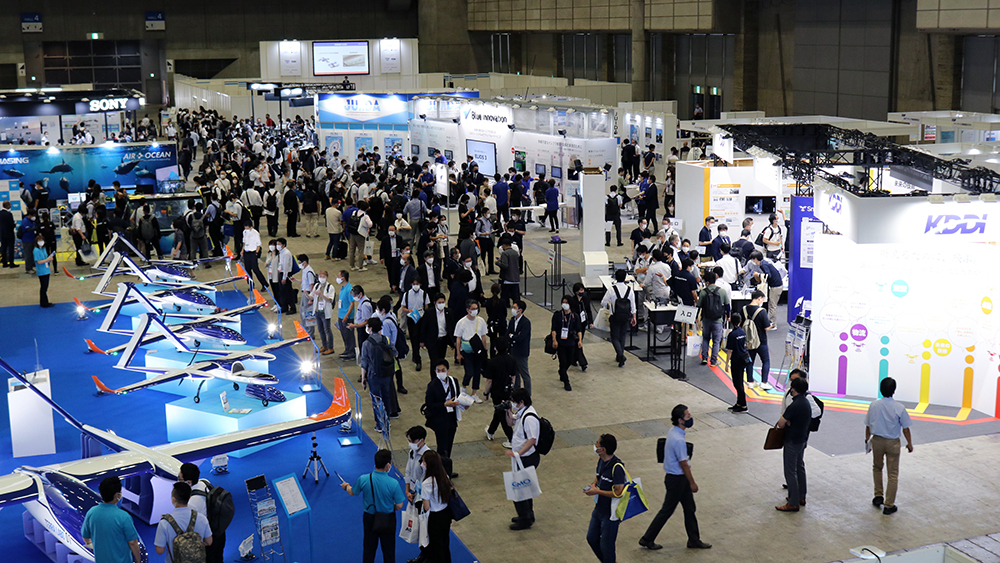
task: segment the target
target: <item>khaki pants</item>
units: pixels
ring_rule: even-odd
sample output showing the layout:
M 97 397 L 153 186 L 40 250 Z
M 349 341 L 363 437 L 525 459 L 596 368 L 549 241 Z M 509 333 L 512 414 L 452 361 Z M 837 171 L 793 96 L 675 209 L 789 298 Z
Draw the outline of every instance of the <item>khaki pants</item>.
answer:
M 767 312 L 769 318 L 772 324 L 776 326 L 777 324 L 777 309 L 778 303 L 783 292 L 783 286 L 779 286 L 775 287 L 769 287 L 768 291 Z
M 358 262 L 359 260 L 358 268 L 363 267 L 365 263 L 364 252 L 365 242 L 365 238 L 359 235 L 350 235 L 348 242 L 348 261 L 351 268 L 355 267 L 355 255 L 359 255 Z
M 898 480 L 898 471 L 901 447 L 900 438 L 889 439 L 874 435 L 871 439 L 873 462 L 874 496 L 880 496 L 884 496 L 884 507 L 893 507 L 897 490 Z M 888 470 L 887 484 L 883 495 L 883 483 L 882 479 L 883 457 Z

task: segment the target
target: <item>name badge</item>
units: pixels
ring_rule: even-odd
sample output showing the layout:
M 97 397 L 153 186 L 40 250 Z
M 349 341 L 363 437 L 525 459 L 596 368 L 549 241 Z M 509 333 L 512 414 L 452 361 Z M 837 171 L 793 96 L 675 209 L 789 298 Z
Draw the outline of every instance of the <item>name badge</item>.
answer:
M 566 340 L 569 336 L 569 329 L 567 328 L 562 328 L 561 330 L 560 339 Z

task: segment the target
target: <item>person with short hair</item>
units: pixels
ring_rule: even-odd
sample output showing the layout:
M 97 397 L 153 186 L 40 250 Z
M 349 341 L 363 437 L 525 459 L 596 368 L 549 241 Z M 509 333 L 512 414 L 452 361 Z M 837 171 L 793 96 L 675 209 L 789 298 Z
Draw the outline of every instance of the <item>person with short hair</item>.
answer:
M 586 539 L 592 550 L 601 563 L 616 563 L 616 543 L 620 521 L 611 519 L 611 510 L 612 498 L 621 498 L 627 483 L 626 471 L 620 459 L 614 455 L 617 448 L 617 440 L 613 434 L 602 434 L 594 445 L 594 452 L 599 458 L 594 481 L 583 490 L 585 495 L 592 497 L 597 495 L 596 504 L 592 512 Z
M 784 428 L 783 458 L 784 472 L 788 493 L 785 505 L 775 506 L 776 510 L 784 512 L 798 512 L 805 503 L 807 490 L 804 457 L 812 419 L 812 412 L 807 398 L 808 384 L 804 377 L 790 380 L 790 393 L 792 400 L 777 423 L 777 428 Z
M 406 498 L 411 506 L 422 507 L 422 499 L 421 494 L 423 481 L 425 477 L 425 469 L 421 462 L 423 454 L 430 450 L 426 443 L 427 432 L 424 427 L 419 425 L 410 428 L 405 434 L 408 444 L 407 459 L 404 476 Z M 426 546 L 420 546 L 420 555 L 407 563 L 421 563 L 427 560 Z
M 364 506 L 363 519 L 363 563 L 374 563 L 377 550 L 380 544 L 384 563 L 395 563 L 396 512 L 402 508 L 406 499 L 395 478 L 388 474 L 392 466 L 392 451 L 381 449 L 374 454 L 375 471 L 359 476 L 353 485 L 343 481 L 340 487 L 352 496 L 361 495 Z M 392 525 L 382 530 L 374 530 L 376 514 L 389 514 Z
M 426 426 L 434 431 L 436 439 L 436 451 L 446 457 L 450 457 L 452 447 L 458 423 L 458 413 L 460 405 L 457 399 L 460 393 L 457 380 L 450 376 L 450 365 L 446 358 L 439 358 L 432 363 L 435 375 L 428 384 L 425 396 L 424 406 L 422 410 L 426 420 Z M 451 473 L 451 478 L 457 477 L 457 473 Z
M 710 549 L 712 545 L 702 541 L 695 513 L 696 509 L 693 494 L 698 492 L 699 488 L 692 474 L 686 438 L 686 429 L 693 427 L 694 420 L 687 406 L 678 403 L 671 411 L 671 420 L 672 426 L 668 433 L 664 451 L 664 462 L 666 495 L 662 506 L 639 541 L 639 545 L 650 550 L 658 550 L 664 546 L 654 543 L 656 537 L 679 504 L 683 507 L 685 528 L 688 536 L 687 547 L 693 549 Z
M 715 261 L 721 260 L 724 254 L 721 249 L 722 245 L 731 245 L 731 241 L 728 235 L 728 226 L 724 223 L 718 225 L 717 230 L 717 234 L 707 249 L 707 253 L 711 255 Z
M 749 350 L 751 362 L 747 367 L 747 379 L 752 387 L 769 390 L 773 387 L 768 383 L 770 367 L 770 361 L 768 344 L 767 329 L 771 322 L 763 305 L 766 296 L 761 290 L 753 290 L 750 303 L 742 308 L 741 313 L 745 323 L 750 322 L 754 323 L 759 340 L 759 346 Z M 760 383 L 753 380 L 753 363 L 758 356 L 761 360 L 760 377 Z
M 454 492 L 454 488 L 451 479 L 458 476 L 454 473 L 449 476 L 445 468 L 444 460 L 438 452 L 432 450 L 424 453 L 421 459 L 425 472 L 425 478 L 421 485 L 423 510 L 428 513 L 428 544 L 425 549 L 426 561 L 430 563 L 451 563 L 450 542 L 450 524 L 452 519 L 449 502 Z
M 514 383 L 514 388 L 525 388 L 531 396 L 531 380 L 528 363 L 531 346 L 531 322 L 524 314 L 526 307 L 526 302 L 519 299 L 513 304 L 507 330 L 511 345 L 511 356 L 514 360 L 517 370 L 517 377 Z
M 734 388 L 737 394 L 736 404 L 727 409 L 734 413 L 748 412 L 746 400 L 744 374 L 752 363 L 746 345 L 746 331 L 742 328 L 743 318 L 739 312 L 733 312 L 730 318 L 732 329 L 728 334 L 725 346 L 726 355 L 729 360 L 730 372 Z
M 139 537 L 132 516 L 117 506 L 122 497 L 122 486 L 119 477 L 113 476 L 102 480 L 99 486 L 99 490 L 102 502 L 88 510 L 84 518 L 80 531 L 85 544 L 92 549 L 96 561 L 103 563 L 141 563 L 141 555 Z
M 731 310 L 731 302 L 727 292 L 723 292 L 721 288 L 715 285 L 718 276 L 713 272 L 707 272 L 704 277 L 706 287 L 700 291 L 697 306 L 701 314 L 703 339 L 701 349 L 701 365 L 709 364 L 713 368 L 718 362 L 718 353 L 722 342 L 724 323 L 724 319 L 728 317 Z M 713 294 L 717 295 L 723 308 L 721 316 L 715 317 L 708 309 L 708 303 Z
M 513 390 L 509 402 L 510 406 L 505 412 L 506 421 L 508 425 L 513 425 L 512 435 L 510 439 L 511 449 L 506 452 L 508 457 L 519 456 L 525 468 L 538 466 L 540 462 L 540 454 L 535 448 L 540 436 L 541 426 L 540 417 L 532 405 L 531 397 L 526 389 L 521 388 Z M 513 530 L 521 530 L 530 528 L 536 520 L 533 510 L 533 498 L 528 500 L 514 502 L 517 517 L 509 528 Z
M 172 548 L 174 539 L 189 528 L 191 519 L 194 518 L 193 531 L 201 536 L 203 544 L 207 547 L 213 543 L 212 533 L 206 515 L 196 512 L 187 506 L 191 496 L 191 486 L 184 482 L 176 482 L 171 492 L 171 502 L 174 507 L 173 513 L 163 515 L 157 527 L 154 544 L 157 555 L 166 553 L 165 563 L 172 563 Z
M 488 350 L 487 322 L 479 318 L 480 303 L 474 299 L 468 299 L 465 304 L 467 314 L 456 321 L 454 331 L 456 355 L 456 361 L 464 366 L 465 373 L 462 384 L 463 389 L 471 383 L 472 387 L 472 397 L 476 403 L 482 403 L 482 399 L 478 397 L 478 392 L 483 364 L 483 351 Z M 473 349 L 472 340 L 477 337 L 483 348 L 479 350 Z
M 623 367 L 626 361 L 625 353 L 625 339 L 630 326 L 634 327 L 636 323 L 636 315 L 637 311 L 635 294 L 629 286 L 625 284 L 626 276 L 625 270 L 617 269 L 614 276 L 615 282 L 610 289 L 606 291 L 600 306 L 607 309 L 611 312 L 610 329 L 610 339 L 616 354 L 616 359 L 619 368 Z M 627 320 L 616 320 L 615 309 L 618 299 L 627 299 L 630 307 Z M 619 315 L 618 319 L 625 319 L 625 315 Z
M 873 458 L 874 495 L 872 502 L 875 507 L 883 506 L 883 514 L 889 515 L 898 511 L 895 501 L 898 479 L 898 470 L 900 455 L 900 433 L 905 436 L 907 443 L 906 447 L 908 452 L 913 453 L 913 443 L 910 429 L 912 422 L 904 406 L 893 399 L 896 388 L 896 382 L 892 377 L 887 377 L 880 382 L 880 391 L 882 398 L 871 403 L 865 417 L 866 430 L 864 435 L 867 443 L 870 439 Z M 883 497 L 883 482 L 882 477 L 883 459 L 888 468 L 888 478 Z
M 355 303 L 352 296 L 353 292 L 353 285 L 349 282 L 350 272 L 347 270 L 341 270 L 338 275 L 335 281 L 340 286 L 337 300 L 338 306 L 336 326 L 341 334 L 344 345 L 344 352 L 338 356 L 341 360 L 350 361 L 356 359 L 356 341 L 354 332 L 350 327 L 349 313 L 355 308 Z
M 39 296 L 39 300 L 41 308 L 49 308 L 55 305 L 48 300 L 47 292 L 51 276 L 51 268 L 50 264 L 55 257 L 55 252 L 49 253 L 45 245 L 45 239 L 40 234 L 35 238 L 35 247 L 29 250 L 25 247 L 24 254 L 31 253 L 36 267 L 35 271 L 40 283 Z
M 704 221 L 704 225 L 699 233 L 699 238 L 698 242 L 699 250 L 701 250 L 701 254 L 708 254 L 713 240 L 712 231 L 712 227 L 716 222 L 716 218 L 712 216 L 707 216 Z
M 560 381 L 564 383 L 564 390 L 573 391 L 568 376 L 568 368 L 582 348 L 582 328 L 578 316 L 572 308 L 573 296 L 568 294 L 562 297 L 561 308 L 553 312 L 550 325 L 550 332 L 552 343 L 558 357 L 559 368 L 558 372 Z

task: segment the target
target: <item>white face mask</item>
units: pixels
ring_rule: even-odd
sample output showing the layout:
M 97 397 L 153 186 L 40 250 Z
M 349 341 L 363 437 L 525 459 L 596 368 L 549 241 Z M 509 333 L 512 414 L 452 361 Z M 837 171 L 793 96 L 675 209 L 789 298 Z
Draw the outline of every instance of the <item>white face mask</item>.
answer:
M 302 263 L 298 263 L 300 270 L 305 268 L 306 265 Z
M 277 246 L 276 244 L 276 249 L 279 251 L 283 249 L 285 247 L 282 245 L 278 244 Z
M 512 316 L 516 317 L 517 315 L 518 317 L 518 312 L 519 312 L 517 308 L 512 308 L 511 311 Z
M 366 330 L 367 334 L 370 335 L 372 334 L 372 329 L 369 327 L 367 327 Z
M 475 318 L 477 317 L 479 312 L 477 308 L 476 310 L 470 310 L 468 314 L 468 315 L 470 319 Z
M 412 287 L 412 288 L 414 292 L 415 293 L 420 291 L 420 285 L 416 284 L 415 283 Z
M 439 380 L 444 381 L 447 379 L 448 375 L 447 371 L 443 372 L 439 371 L 435 373 L 437 374 L 436 375 Z
M 415 452 L 419 449 L 419 445 L 415 443 L 408 443 L 408 445 L 411 451 Z
M 396 213 L 396 218 L 399 219 L 403 217 L 402 213 Z
M 427 264 L 431 265 L 434 263 L 434 259 L 432 258 L 427 258 L 426 261 Z
M 445 303 L 437 303 L 436 305 L 436 309 L 439 311 L 444 311 L 445 307 Z
M 344 282 L 343 278 L 339 277 L 335 280 L 338 285 L 342 285 Z
M 44 247 L 45 244 L 43 240 L 42 242 L 41 240 L 37 242 L 37 246 L 40 247 Z
M 683 246 L 682 249 L 683 252 L 689 252 L 690 248 L 691 247 L 685 246 Z
M 388 234 L 390 237 L 394 237 L 396 235 L 396 231 L 394 230 L 390 230 L 389 229 Z
M 566 311 L 570 310 L 570 306 L 568 303 L 564 303 L 562 304 L 562 308 L 565 312 Z
M 473 269 L 472 268 L 472 262 L 465 262 L 465 268 L 469 270 Z
M 318 277 L 319 282 L 324 284 L 326 283 L 328 278 L 326 277 Z
M 274 245 L 269 245 L 269 250 L 273 252 L 274 251 L 276 250 L 276 246 Z
M 400 264 L 405 266 L 407 264 L 407 260 L 405 258 L 401 258 L 400 260 Z
M 597 451 L 597 449 L 598 449 L 596 445 L 594 446 L 593 447 L 593 448 L 595 455 L 599 455 Z

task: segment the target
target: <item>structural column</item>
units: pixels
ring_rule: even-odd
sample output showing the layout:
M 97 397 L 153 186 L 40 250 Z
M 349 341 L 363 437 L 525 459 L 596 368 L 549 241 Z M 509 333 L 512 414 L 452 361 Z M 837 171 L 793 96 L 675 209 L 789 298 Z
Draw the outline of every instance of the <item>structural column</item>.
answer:
M 632 93 L 633 101 L 642 101 L 648 98 L 648 80 L 646 60 L 647 56 L 647 42 L 645 30 L 645 0 L 630 0 L 630 21 L 632 52 Z

